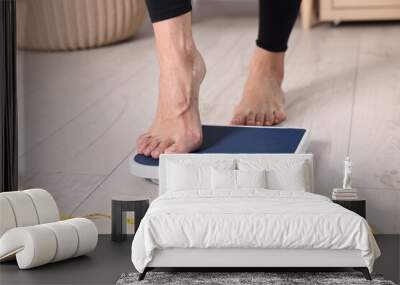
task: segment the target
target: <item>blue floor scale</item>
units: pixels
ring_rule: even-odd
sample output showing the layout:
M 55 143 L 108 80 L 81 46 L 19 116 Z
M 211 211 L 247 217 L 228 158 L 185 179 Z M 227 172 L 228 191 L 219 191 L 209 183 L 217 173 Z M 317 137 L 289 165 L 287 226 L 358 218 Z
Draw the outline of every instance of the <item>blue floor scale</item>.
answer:
M 203 125 L 203 143 L 200 149 L 193 153 L 239 153 L 244 154 L 249 153 L 267 153 L 298 154 L 306 152 L 309 144 L 309 130 L 300 128 L 264 127 L 242 126 L 230 126 L 208 125 Z M 143 155 L 135 153 L 130 161 L 130 171 L 133 175 L 154 181 L 158 179 L 158 159 L 154 159 Z

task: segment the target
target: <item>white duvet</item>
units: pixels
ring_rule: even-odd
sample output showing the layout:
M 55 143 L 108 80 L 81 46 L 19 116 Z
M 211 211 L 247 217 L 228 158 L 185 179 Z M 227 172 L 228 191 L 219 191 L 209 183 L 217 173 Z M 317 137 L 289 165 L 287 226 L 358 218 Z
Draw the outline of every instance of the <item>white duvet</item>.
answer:
M 175 248 L 239 248 L 340 249 L 359 249 L 367 267 L 372 271 L 374 260 L 380 255 L 380 251 L 372 234 L 368 224 L 362 217 L 334 203 L 324 196 L 298 191 L 280 191 L 249 189 L 240 191 L 211 193 L 195 191 L 186 191 L 166 193 L 155 200 L 151 205 L 140 225 L 132 243 L 132 261 L 137 270 L 141 273 L 152 258 L 155 249 Z

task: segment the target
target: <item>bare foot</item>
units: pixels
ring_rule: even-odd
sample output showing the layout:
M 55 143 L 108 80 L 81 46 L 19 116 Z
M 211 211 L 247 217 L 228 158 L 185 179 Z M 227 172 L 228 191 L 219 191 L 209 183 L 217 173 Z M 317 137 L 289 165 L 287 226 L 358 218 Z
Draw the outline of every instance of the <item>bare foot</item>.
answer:
M 206 71 L 205 64 L 202 57 L 195 47 L 191 51 L 168 56 L 164 58 L 160 58 L 161 63 L 159 104 L 156 116 L 149 130 L 138 139 L 137 144 L 137 152 L 158 159 L 161 153 L 188 153 L 200 147 L 202 143 L 202 131 L 199 110 L 198 101 L 200 86 L 204 78 Z
M 257 47 L 253 55 L 249 74 L 240 103 L 236 106 L 231 124 L 238 125 L 270 126 L 280 123 L 286 119 L 285 109 L 284 111 L 285 100 L 281 85 L 283 80 L 283 63 L 284 53 L 272 53 Z

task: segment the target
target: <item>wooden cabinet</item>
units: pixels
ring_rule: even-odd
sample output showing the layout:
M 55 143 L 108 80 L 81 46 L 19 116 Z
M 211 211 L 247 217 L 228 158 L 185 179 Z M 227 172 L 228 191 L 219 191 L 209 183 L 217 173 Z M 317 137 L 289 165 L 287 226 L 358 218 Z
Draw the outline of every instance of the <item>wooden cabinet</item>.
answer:
M 320 0 L 319 5 L 319 21 L 351 21 L 374 20 L 391 20 L 400 19 L 400 0 Z
M 302 22 L 303 28 L 307 29 L 310 28 L 313 23 L 320 21 L 330 21 L 334 22 L 347 21 L 362 21 L 385 20 L 400 20 L 400 0 L 318 0 L 303 0 L 301 12 L 302 14 Z

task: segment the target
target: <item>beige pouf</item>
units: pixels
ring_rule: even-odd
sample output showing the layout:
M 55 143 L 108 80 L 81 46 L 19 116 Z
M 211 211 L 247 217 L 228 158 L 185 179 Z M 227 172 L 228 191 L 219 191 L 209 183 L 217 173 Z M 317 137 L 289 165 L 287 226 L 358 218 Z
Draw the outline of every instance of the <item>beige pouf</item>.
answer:
M 127 39 L 133 36 L 140 27 L 146 14 L 144 0 L 17 0 L 17 44 L 19 48 L 42 50 L 70 50 L 90 48 L 109 44 Z

